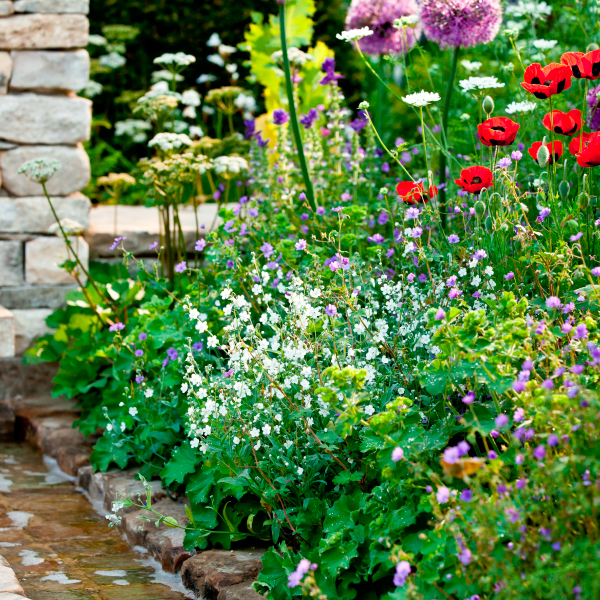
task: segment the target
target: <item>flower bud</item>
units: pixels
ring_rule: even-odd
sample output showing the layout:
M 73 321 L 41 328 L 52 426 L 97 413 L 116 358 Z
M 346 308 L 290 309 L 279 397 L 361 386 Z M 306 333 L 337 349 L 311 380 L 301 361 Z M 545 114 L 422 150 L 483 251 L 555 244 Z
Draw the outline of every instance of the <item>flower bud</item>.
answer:
M 579 228 L 579 226 L 578 222 L 574 219 L 570 219 L 565 225 L 565 227 L 569 233 L 577 232 Z
M 582 193 L 581 195 L 580 193 L 578 200 L 579 206 L 581 210 L 585 210 L 588 206 L 590 202 L 590 198 L 588 194 L 586 193 Z
M 485 221 L 485 225 L 486 231 L 490 232 L 490 234 L 493 230 L 493 222 L 492 218 L 488 216 Z
M 568 197 L 570 190 L 570 185 L 568 181 L 564 180 L 560 182 L 559 187 L 559 193 L 561 197 L 561 198 L 565 199 Z
M 475 207 L 475 212 L 478 219 L 481 220 L 483 217 L 486 211 L 486 207 L 485 203 L 481 200 L 478 200 L 475 204 L 474 209 Z
M 495 105 L 493 100 L 488 94 L 483 100 L 483 101 L 482 105 L 483 109 L 488 116 L 494 111 Z
M 544 167 L 548 164 L 550 157 L 550 153 L 545 143 L 543 143 L 540 147 L 538 151 L 537 157 L 537 161 L 540 167 Z
M 600 49 L 600 46 L 596 43 L 591 43 L 587 46 L 586 51 L 587 52 L 591 52 Z
M 503 222 L 501 226 L 500 225 L 500 230 L 503 230 L 501 231 L 506 232 L 510 230 L 510 226 L 507 222 Z

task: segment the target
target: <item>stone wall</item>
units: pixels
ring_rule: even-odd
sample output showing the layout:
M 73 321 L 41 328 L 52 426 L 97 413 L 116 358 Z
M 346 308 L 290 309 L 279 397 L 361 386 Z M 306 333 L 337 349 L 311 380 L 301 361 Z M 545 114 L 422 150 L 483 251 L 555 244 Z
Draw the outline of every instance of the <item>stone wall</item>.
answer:
M 75 287 L 75 281 L 57 266 L 66 259 L 65 242 L 48 231 L 55 221 L 41 186 L 16 173 L 22 162 L 41 157 L 51 157 L 60 160 L 62 168 L 47 185 L 59 218 L 69 218 L 88 228 L 90 201 L 79 192 L 90 180 L 90 162 L 81 143 L 89 139 L 91 122 L 91 102 L 76 95 L 88 83 L 90 55 L 82 48 L 87 45 L 89 0 L 0 0 L 0 349 L 0 358 L 21 354 L 37 336 L 46 333 L 45 318 L 56 308 L 63 304 L 66 292 Z M 84 238 L 76 238 L 81 258 L 87 260 L 88 249 Z

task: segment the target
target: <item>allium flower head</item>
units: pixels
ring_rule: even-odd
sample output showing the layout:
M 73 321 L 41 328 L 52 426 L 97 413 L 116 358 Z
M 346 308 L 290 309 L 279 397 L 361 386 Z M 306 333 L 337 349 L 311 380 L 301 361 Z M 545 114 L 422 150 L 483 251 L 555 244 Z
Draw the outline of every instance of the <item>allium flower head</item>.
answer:
M 502 10 L 500 0 L 421 0 L 420 4 L 422 20 L 425 34 L 429 39 L 438 43 L 441 48 L 452 47 L 470 47 L 491 42 L 497 36 L 502 20 Z
M 364 37 L 359 44 L 361 51 L 367 54 L 381 55 L 386 54 L 402 54 L 415 45 L 416 41 L 420 36 L 420 27 L 395 27 L 394 22 L 404 17 L 416 15 L 418 8 L 415 0 L 352 0 L 346 19 L 346 28 L 350 30 L 368 27 L 374 34 Z

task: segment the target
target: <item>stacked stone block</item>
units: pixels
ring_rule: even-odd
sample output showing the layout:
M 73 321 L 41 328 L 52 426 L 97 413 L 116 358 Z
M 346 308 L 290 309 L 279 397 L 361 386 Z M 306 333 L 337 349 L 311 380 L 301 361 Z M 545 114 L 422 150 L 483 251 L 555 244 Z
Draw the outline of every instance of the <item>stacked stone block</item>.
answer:
M 55 221 L 41 186 L 16 173 L 21 164 L 35 158 L 48 157 L 58 159 L 63 167 L 46 185 L 60 219 L 69 218 L 88 228 L 90 201 L 78 191 L 87 186 L 90 176 L 90 162 L 81 143 L 89 139 L 91 122 L 91 102 L 76 95 L 86 85 L 89 75 L 89 54 L 83 49 L 88 43 L 89 24 L 87 16 L 90 0 L 0 0 L 0 354 L 0 358 L 21 354 L 37 336 L 47 333 L 45 318 L 64 302 L 66 293 L 75 287 L 75 281 L 58 266 L 67 258 L 65 242 L 48 231 Z M 72 240 L 82 260 L 87 262 L 88 248 L 83 237 Z

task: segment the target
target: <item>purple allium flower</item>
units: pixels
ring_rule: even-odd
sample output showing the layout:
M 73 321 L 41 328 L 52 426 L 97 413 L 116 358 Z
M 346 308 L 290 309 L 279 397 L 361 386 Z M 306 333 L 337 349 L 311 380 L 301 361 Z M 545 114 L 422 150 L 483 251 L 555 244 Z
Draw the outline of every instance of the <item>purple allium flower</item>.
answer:
M 305 250 L 307 248 L 307 244 L 306 240 L 302 239 L 297 242 L 296 241 L 295 248 L 296 250 L 301 251 Z
M 450 234 L 452 235 L 448 236 L 448 241 L 450 244 L 454 244 L 459 242 L 460 240 L 459 236 L 455 234 Z
M 523 156 L 522 152 L 518 150 L 511 152 L 511 158 L 515 161 L 520 161 Z
M 393 26 L 395 20 L 402 17 L 416 15 L 418 11 L 416 0 L 352 0 L 344 25 L 347 30 L 369 27 L 374 33 L 361 39 L 358 43 L 363 53 L 380 55 L 389 54 L 401 54 L 405 52 L 414 46 L 421 33 L 420 24 L 413 29 L 409 27 L 397 29 Z
M 398 447 L 396 447 L 392 452 L 391 458 L 393 462 L 397 462 L 401 460 L 404 456 L 404 452 L 402 448 Z
M 143 341 L 147 339 L 147 334 L 145 333 L 140 333 L 138 336 L 139 341 Z
M 125 327 L 124 323 L 118 322 L 116 323 L 115 323 L 109 327 L 109 332 L 117 332 L 123 330 Z
M 434 318 L 437 320 L 442 320 L 445 318 L 445 314 L 446 314 L 444 310 L 440 308 L 436 313 Z
M 450 491 L 447 487 L 443 486 L 439 487 L 436 493 L 436 498 L 439 503 L 442 504 L 446 503 L 449 499 L 450 495 Z
M 282 125 L 286 123 L 289 119 L 289 114 L 283 108 L 278 108 L 273 111 L 273 123 L 276 125 Z
M 505 280 L 510 280 L 514 279 L 514 272 L 511 271 L 504 276 Z
M 183 261 L 179 263 L 174 267 L 175 272 L 179 273 L 183 273 L 187 268 L 187 266 L 186 261 Z
M 139 358 L 143 356 L 144 355 L 144 351 L 140 349 L 136 349 L 138 350 L 135 350 L 134 355 Z
M 500 0 L 420 0 L 421 13 L 425 34 L 427 38 L 438 43 L 441 48 L 452 47 L 470 47 L 491 42 L 497 36 L 502 20 L 502 10 Z
M 409 562 L 404 559 L 397 564 L 393 580 L 393 584 L 397 587 L 401 587 L 405 585 L 407 579 L 411 572 L 411 566 Z
M 534 457 L 538 460 L 543 460 L 545 456 L 546 452 L 546 450 L 545 446 L 541 445 L 539 445 L 534 449 L 533 453 Z
M 326 57 L 322 64 L 321 68 L 325 74 L 325 77 L 319 81 L 319 85 L 326 85 L 337 82 L 337 80 L 344 78 L 344 76 L 335 73 L 335 59 L 331 57 Z
M 124 237 L 118 237 L 116 238 L 115 238 L 113 243 L 109 248 L 110 251 L 115 250 L 120 242 L 128 238 Z
M 335 305 L 331 304 L 329 304 L 325 309 L 325 313 L 330 317 L 332 317 L 336 315 L 337 313 L 337 309 Z
M 196 241 L 195 247 L 195 251 L 198 252 L 202 252 L 205 248 L 207 244 L 206 240 L 203 238 L 201 239 Z
M 471 490 L 467 488 L 463 489 L 460 495 L 460 500 L 464 502 L 471 502 L 473 498 L 473 494 Z
M 508 416 L 504 414 L 501 414 L 496 417 L 495 422 L 496 426 L 500 428 L 501 428 L 507 425 L 509 421 Z

